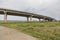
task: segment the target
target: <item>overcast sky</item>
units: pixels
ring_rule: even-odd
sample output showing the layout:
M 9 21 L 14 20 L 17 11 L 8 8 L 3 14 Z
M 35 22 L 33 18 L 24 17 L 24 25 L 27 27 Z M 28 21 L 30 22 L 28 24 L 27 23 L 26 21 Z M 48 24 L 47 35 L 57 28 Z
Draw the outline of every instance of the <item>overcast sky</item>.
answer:
M 33 12 L 34 13 L 48 16 L 52 17 L 56 19 L 60 19 L 60 0 L 0 0 L 0 8 L 4 8 L 17 10 L 29 12 Z M 24 19 L 24 18 L 11 16 L 8 16 L 8 19 L 15 19 L 19 20 L 20 19 Z M 0 19 L 3 19 L 3 17 L 4 16 L 0 15 Z M 27 18 L 25 18 L 25 19 L 26 19 Z

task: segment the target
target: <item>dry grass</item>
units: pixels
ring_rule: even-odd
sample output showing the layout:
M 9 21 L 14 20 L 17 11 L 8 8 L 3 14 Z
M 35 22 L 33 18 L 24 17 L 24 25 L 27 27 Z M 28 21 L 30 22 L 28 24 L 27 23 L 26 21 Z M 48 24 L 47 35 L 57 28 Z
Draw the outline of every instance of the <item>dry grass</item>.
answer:
M 17 29 L 23 32 L 33 36 L 34 37 L 35 37 L 41 40 L 60 40 L 60 22 L 9 22 L 7 23 L 0 23 L 0 25 L 2 25 L 8 27 Z

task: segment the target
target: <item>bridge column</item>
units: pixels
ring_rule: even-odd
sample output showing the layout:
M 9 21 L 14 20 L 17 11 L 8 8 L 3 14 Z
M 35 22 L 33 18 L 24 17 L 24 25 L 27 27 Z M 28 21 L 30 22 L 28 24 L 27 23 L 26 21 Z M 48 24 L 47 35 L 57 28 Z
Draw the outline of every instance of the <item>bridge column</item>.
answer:
M 7 13 L 8 12 L 4 11 L 4 22 L 7 22 Z
M 46 17 L 44 18 L 44 22 L 47 22 L 48 21 Z
M 47 20 L 50 21 L 50 19 Z
M 32 21 L 32 17 L 33 15 L 30 16 L 30 21 Z
M 32 15 L 30 18 L 30 21 L 32 21 Z
M 51 22 L 53 20 L 49 19 L 47 20 Z
M 43 22 L 47 21 L 45 20 L 47 19 L 43 18 Z
M 40 23 L 40 19 L 39 17 L 39 21 Z
M 29 21 L 29 17 L 27 17 L 27 21 Z

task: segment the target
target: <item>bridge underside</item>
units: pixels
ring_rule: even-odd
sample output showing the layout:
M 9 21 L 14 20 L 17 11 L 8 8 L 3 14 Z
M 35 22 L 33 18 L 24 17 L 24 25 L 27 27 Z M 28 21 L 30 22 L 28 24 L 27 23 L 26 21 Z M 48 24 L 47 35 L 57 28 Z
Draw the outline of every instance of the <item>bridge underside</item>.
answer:
M 45 16 L 36 14 L 25 12 L 13 10 L 5 9 L 0 9 L 0 14 L 4 14 L 4 22 L 7 22 L 7 15 L 12 15 L 19 16 L 23 16 L 27 18 L 27 21 L 29 21 L 29 17 L 31 22 L 32 20 L 32 16 L 34 18 L 38 18 L 40 22 L 40 19 L 44 19 L 44 21 L 48 20 L 46 21 L 51 21 L 56 20 L 50 17 Z

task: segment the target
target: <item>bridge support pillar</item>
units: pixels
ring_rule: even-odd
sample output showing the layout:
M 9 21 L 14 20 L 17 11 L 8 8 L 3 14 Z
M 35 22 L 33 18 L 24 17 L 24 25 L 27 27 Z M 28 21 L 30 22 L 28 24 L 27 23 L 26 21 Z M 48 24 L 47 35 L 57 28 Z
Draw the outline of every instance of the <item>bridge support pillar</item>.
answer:
M 45 20 L 47 19 L 43 18 L 43 22 L 47 21 Z
M 30 21 L 32 21 L 32 16 L 30 16 Z
M 53 20 L 49 19 L 47 20 L 50 22 Z
M 4 11 L 4 22 L 7 22 L 7 13 L 8 12 Z
M 39 17 L 39 21 L 40 23 L 40 19 Z
M 29 21 L 29 17 L 27 17 L 27 21 Z

